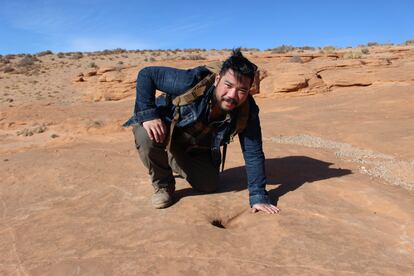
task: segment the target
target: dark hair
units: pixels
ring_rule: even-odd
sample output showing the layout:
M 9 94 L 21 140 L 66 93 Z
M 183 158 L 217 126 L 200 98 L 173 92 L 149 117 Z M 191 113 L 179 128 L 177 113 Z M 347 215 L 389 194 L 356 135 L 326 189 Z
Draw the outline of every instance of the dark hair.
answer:
M 224 62 L 219 73 L 221 77 L 222 76 L 230 69 L 232 69 L 237 79 L 239 80 L 243 77 L 246 77 L 250 79 L 252 84 L 254 79 L 257 68 L 257 66 L 251 62 L 246 58 L 243 55 L 240 48 L 236 48 L 232 50 L 232 55 L 226 60 Z

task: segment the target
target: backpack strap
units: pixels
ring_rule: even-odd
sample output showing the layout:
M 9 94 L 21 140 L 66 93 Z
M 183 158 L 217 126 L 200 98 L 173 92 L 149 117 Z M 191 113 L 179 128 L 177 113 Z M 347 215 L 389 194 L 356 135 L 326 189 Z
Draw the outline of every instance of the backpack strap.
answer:
M 224 144 L 223 147 L 222 159 L 221 168 L 221 172 L 223 172 L 225 164 L 227 149 L 227 144 Z
M 217 74 L 213 73 L 204 78 L 193 87 L 188 90 L 183 94 L 174 98 L 173 103 L 176 106 L 180 106 L 189 104 L 195 101 L 196 99 L 204 94 L 206 88 L 213 84 L 216 75 Z
M 188 90 L 183 94 L 174 98 L 172 102 L 176 107 L 174 112 L 174 116 L 171 123 L 170 128 L 167 145 L 167 149 L 169 152 L 171 145 L 171 141 L 174 129 L 180 118 L 180 107 L 191 103 L 195 101 L 198 97 L 202 96 L 207 88 L 211 86 L 214 82 L 216 74 L 212 73 L 204 78 L 193 87 Z
M 204 78 L 193 87 L 188 90 L 183 94 L 174 98 L 172 102 L 176 107 L 172 121 L 170 127 L 167 146 L 167 150 L 170 150 L 172 136 L 174 131 L 174 129 L 180 118 L 180 107 L 192 103 L 199 97 L 203 95 L 207 87 L 210 87 L 214 82 L 216 76 L 219 72 L 223 63 L 218 61 L 216 62 L 212 62 L 204 66 L 212 73 Z M 237 117 L 236 128 L 230 136 L 230 142 L 233 141 L 234 137 L 238 134 L 242 132 L 246 128 L 249 116 L 249 101 L 247 100 L 239 107 L 239 111 Z M 259 93 L 260 89 L 260 81 L 268 75 L 266 74 L 261 77 L 259 69 L 256 72 L 251 91 L 251 94 L 255 94 Z M 222 167 L 221 169 L 223 172 L 226 157 L 227 147 L 227 143 L 223 147 Z
M 233 141 L 235 136 L 243 131 L 247 126 L 247 124 L 249 116 L 249 107 L 248 100 L 247 100 L 238 108 L 240 108 L 239 112 L 237 116 L 236 128 L 230 136 L 230 140 L 229 143 Z M 227 144 L 224 144 L 223 147 L 222 159 L 221 168 L 221 172 L 223 172 L 225 164 L 227 149 Z

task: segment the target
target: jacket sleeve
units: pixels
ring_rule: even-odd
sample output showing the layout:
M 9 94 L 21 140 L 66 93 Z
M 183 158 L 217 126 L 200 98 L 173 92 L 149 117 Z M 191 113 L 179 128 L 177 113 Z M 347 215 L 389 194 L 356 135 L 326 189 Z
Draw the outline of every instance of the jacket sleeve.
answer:
M 239 139 L 245 162 L 246 171 L 248 183 L 249 197 L 249 202 L 251 206 L 257 203 L 271 203 L 266 189 L 265 158 L 262 147 L 262 139 L 259 115 L 259 109 L 254 100 L 250 95 L 249 100 L 249 106 L 250 114 L 247 126 L 244 131 L 239 134 Z
M 137 78 L 136 91 L 136 98 L 133 116 L 123 126 L 127 126 L 158 118 L 160 118 L 155 101 L 155 94 L 156 90 L 164 92 L 174 97 L 180 95 L 200 81 L 205 75 L 209 73 L 208 69 L 202 66 L 186 70 L 168 67 L 154 66 L 146 67 L 139 71 Z

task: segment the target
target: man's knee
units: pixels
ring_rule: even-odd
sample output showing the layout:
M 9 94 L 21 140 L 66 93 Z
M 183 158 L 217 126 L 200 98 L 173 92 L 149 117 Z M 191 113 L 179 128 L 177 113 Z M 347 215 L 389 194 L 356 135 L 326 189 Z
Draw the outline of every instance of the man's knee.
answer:
M 195 190 L 196 190 L 203 193 L 212 193 L 216 191 L 218 187 L 219 179 L 219 175 L 218 171 L 213 171 L 209 173 L 197 176 L 198 177 L 189 177 L 187 180 Z
M 166 148 L 164 143 L 158 143 L 153 140 L 151 140 L 146 130 L 141 126 L 134 126 L 132 130 L 134 135 L 135 140 L 135 144 L 137 148 L 140 152 L 146 153 L 150 153 L 152 149 L 157 149 L 157 150 Z

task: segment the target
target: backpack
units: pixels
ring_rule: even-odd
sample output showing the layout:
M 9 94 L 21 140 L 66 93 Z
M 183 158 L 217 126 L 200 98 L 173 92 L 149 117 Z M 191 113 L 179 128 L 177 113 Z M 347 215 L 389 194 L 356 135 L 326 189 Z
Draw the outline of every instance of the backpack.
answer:
M 175 111 L 170 127 L 170 132 L 168 137 L 167 150 L 170 150 L 172 136 L 176 125 L 180 118 L 180 107 L 186 105 L 193 103 L 195 100 L 201 96 L 203 96 L 207 88 L 214 84 L 215 78 L 219 72 L 221 68 L 222 62 L 213 62 L 204 66 L 210 71 L 210 74 L 205 77 L 194 86 L 181 95 L 174 98 L 172 102 L 175 107 Z M 232 142 L 235 136 L 240 133 L 246 128 L 249 115 L 249 104 L 247 99 L 243 104 L 238 107 L 239 111 L 237 117 L 236 126 L 235 130 L 231 133 L 230 138 L 230 142 Z M 253 95 L 259 92 L 260 76 L 260 72 L 261 71 L 257 70 L 252 86 L 251 91 Z M 226 155 L 227 144 L 224 144 L 223 149 L 222 167 L 221 169 L 223 172 Z

